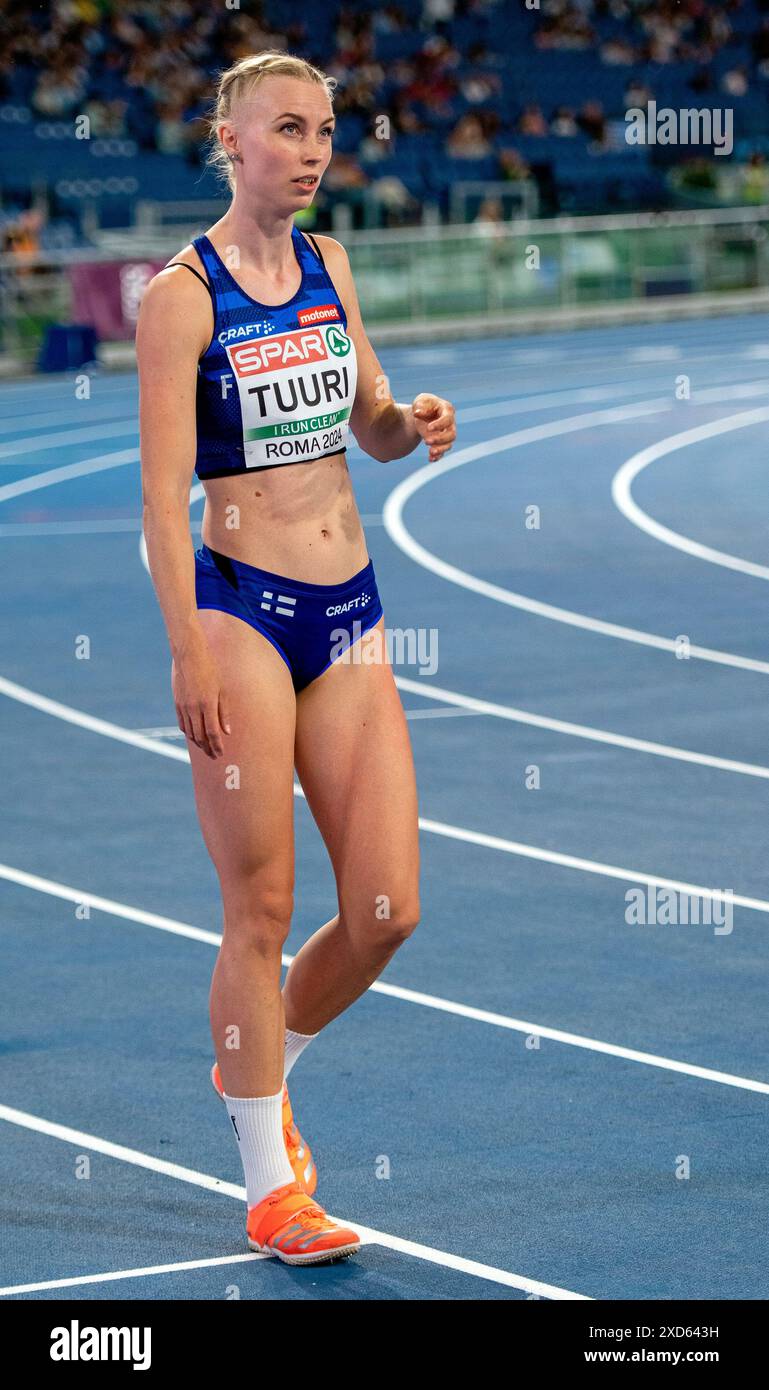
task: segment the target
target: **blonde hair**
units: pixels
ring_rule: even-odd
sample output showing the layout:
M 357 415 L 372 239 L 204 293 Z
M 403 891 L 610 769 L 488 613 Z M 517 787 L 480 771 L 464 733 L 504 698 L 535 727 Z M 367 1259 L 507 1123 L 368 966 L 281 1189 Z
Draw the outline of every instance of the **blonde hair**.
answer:
M 336 79 L 300 57 L 275 50 L 266 50 L 240 60 L 219 76 L 215 102 L 208 124 L 209 153 L 206 162 L 227 184 L 232 192 L 235 187 L 235 177 L 230 158 L 219 141 L 217 128 L 222 121 L 230 119 L 234 102 L 249 93 L 267 75 L 289 76 L 324 86 L 332 103 L 337 83 Z

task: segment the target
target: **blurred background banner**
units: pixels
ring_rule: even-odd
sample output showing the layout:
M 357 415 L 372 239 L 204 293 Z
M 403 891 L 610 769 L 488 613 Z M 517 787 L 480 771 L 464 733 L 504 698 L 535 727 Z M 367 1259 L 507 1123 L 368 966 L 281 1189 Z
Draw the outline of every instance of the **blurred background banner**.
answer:
M 67 267 L 72 299 L 72 311 L 76 321 L 94 327 L 100 339 L 115 340 L 130 340 L 135 332 L 141 298 L 148 282 L 163 266 L 163 260 L 137 262 L 125 261 L 77 264 Z

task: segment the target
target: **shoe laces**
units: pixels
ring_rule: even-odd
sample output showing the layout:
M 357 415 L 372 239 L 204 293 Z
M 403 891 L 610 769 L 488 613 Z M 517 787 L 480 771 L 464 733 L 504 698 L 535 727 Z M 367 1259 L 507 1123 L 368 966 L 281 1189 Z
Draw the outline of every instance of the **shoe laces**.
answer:
M 322 1208 L 314 1204 L 294 1213 L 288 1218 L 286 1223 L 298 1223 L 304 1228 L 311 1229 L 319 1219 L 330 1224 L 330 1219 Z M 268 1205 L 272 1207 L 283 1198 L 277 1194 L 268 1199 Z

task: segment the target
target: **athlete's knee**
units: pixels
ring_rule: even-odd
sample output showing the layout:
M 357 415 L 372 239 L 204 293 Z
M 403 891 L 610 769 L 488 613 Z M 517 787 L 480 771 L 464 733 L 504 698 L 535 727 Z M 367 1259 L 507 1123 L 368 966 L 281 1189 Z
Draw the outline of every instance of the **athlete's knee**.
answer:
M 418 896 L 407 894 L 392 896 L 384 893 L 377 896 L 367 910 L 358 902 L 356 910 L 342 910 L 342 915 L 349 927 L 365 938 L 368 943 L 375 942 L 385 948 L 394 948 L 402 944 L 414 931 L 420 920 L 420 906 Z
M 258 881 L 242 885 L 225 900 L 224 918 L 225 922 L 224 944 L 268 955 L 281 949 L 289 935 L 294 904 L 292 888 L 285 886 Z
M 400 944 L 411 936 L 420 921 L 420 905 L 418 899 L 403 899 L 396 903 L 390 922 L 390 930 L 394 939 Z

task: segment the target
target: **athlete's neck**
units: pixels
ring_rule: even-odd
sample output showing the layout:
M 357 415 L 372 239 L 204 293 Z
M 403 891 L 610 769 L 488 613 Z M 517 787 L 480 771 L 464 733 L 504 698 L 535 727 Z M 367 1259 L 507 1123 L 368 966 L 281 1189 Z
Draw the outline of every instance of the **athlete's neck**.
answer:
M 217 252 L 224 257 L 225 252 L 233 259 L 233 248 L 237 248 L 239 264 L 268 279 L 278 281 L 288 279 L 295 273 L 296 259 L 292 243 L 293 213 L 281 213 L 263 208 L 256 210 L 245 207 L 236 192 L 228 211 L 210 230 L 209 237 Z

